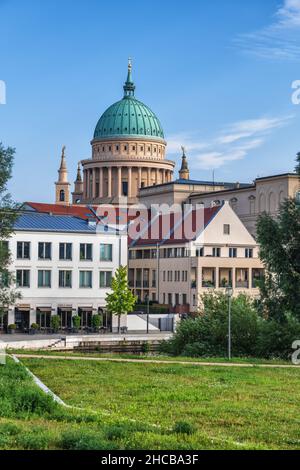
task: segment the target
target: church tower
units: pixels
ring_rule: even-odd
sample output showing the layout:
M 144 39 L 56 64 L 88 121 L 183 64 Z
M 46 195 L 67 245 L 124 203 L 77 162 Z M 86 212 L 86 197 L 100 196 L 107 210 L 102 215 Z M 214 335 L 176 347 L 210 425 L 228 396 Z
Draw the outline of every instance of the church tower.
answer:
M 65 145 L 62 149 L 61 162 L 60 167 L 58 171 L 59 176 L 58 180 L 55 184 L 56 201 L 56 204 L 65 205 L 69 205 L 70 203 L 70 184 L 68 181 L 68 173 L 66 164 L 65 151 L 65 147 L 66 149 Z
M 182 159 L 182 163 L 181 168 L 179 172 L 179 175 L 180 179 L 185 180 L 189 180 L 190 178 L 190 174 L 187 159 L 185 152 L 185 148 L 183 146 L 182 149 L 182 153 L 183 151 Z
M 76 179 L 74 182 L 74 190 L 72 193 L 72 203 L 75 204 L 80 204 L 83 197 L 83 181 L 81 171 L 81 162 L 78 163 L 77 175 Z

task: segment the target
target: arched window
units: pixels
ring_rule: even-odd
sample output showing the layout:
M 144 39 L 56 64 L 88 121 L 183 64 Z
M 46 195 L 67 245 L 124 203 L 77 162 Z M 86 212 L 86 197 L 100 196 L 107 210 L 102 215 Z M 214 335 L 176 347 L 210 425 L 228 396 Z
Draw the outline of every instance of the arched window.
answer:
M 234 197 L 234 199 L 233 197 L 230 201 L 230 204 L 233 210 L 236 211 L 237 211 L 238 201 L 238 199 Z
M 276 207 L 276 202 L 275 195 L 272 191 L 269 195 L 268 208 L 270 214 L 271 214 L 275 213 L 277 208 Z
M 255 213 L 255 204 L 256 200 L 255 195 L 254 197 L 253 195 L 249 197 L 249 211 L 250 215 L 254 215 Z
M 65 192 L 66 191 L 62 190 L 60 192 L 59 198 L 60 202 L 65 202 Z
M 261 194 L 259 200 L 259 212 L 261 213 L 266 211 L 266 199 L 264 194 Z

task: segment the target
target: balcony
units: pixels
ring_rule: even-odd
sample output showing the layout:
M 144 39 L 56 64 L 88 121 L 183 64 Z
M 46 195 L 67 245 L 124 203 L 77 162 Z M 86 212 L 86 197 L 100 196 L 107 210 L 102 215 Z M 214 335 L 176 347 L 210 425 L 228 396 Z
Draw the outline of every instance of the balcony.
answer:
M 219 288 L 222 288 L 233 287 L 232 282 L 232 269 L 222 268 L 219 271 Z
M 240 268 L 236 269 L 236 288 L 241 288 L 248 289 L 249 287 L 249 270 L 244 268 Z
M 216 287 L 215 274 L 215 269 L 213 268 L 203 268 L 202 275 L 202 287 L 205 288 L 214 288 Z

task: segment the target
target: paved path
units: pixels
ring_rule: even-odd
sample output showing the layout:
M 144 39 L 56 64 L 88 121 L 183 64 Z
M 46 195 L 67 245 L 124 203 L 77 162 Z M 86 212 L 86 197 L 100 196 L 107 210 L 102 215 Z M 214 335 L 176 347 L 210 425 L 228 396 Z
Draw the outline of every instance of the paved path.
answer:
M 114 358 L 104 358 L 81 356 L 52 356 L 48 355 L 36 354 L 13 354 L 19 358 L 30 358 L 52 360 L 63 360 L 72 361 L 79 360 L 83 361 L 104 362 L 134 363 L 156 364 L 175 365 L 189 365 L 201 367 L 226 367 L 249 368 L 260 368 L 293 369 L 299 369 L 300 371 L 300 366 L 290 365 L 261 364 L 243 363 L 229 363 L 207 362 L 185 361 L 172 360 L 168 361 L 167 360 L 149 359 L 150 360 L 142 359 L 136 359 Z

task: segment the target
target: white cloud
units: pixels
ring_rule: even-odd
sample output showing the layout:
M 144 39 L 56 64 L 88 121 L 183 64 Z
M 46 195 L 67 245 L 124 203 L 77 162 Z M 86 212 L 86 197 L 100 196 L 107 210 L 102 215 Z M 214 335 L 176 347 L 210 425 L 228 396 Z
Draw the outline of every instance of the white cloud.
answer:
M 249 152 L 263 145 L 268 135 L 271 132 L 286 125 L 293 116 L 283 116 L 281 117 L 263 117 L 256 119 L 240 121 L 224 128 L 218 134 L 209 141 L 205 141 L 198 138 L 196 133 L 187 134 L 187 133 L 178 134 L 174 136 L 170 136 L 168 143 L 168 153 L 178 156 L 180 155 L 180 146 L 185 146 L 189 157 L 191 168 L 198 169 L 210 170 L 219 168 L 231 162 L 243 159 L 247 156 Z
M 239 35 L 234 42 L 236 46 L 244 52 L 252 54 L 264 58 L 279 60 L 299 60 L 300 56 L 300 47 L 299 43 L 300 37 L 300 0 L 284 0 L 283 4 L 279 7 L 275 13 L 273 22 L 261 30 L 246 34 Z

